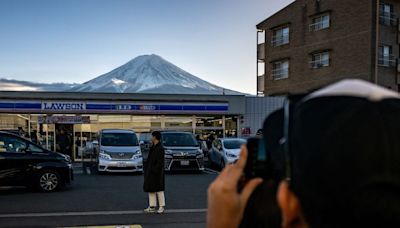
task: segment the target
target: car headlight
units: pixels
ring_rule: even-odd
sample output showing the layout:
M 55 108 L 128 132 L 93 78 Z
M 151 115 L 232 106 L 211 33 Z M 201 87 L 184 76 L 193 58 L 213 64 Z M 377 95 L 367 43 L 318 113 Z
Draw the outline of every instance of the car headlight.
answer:
M 168 155 L 172 155 L 173 153 L 173 151 L 171 150 L 165 150 L 165 154 Z
M 133 154 L 132 159 L 135 160 L 141 158 L 142 158 L 142 154 L 140 150 L 138 150 Z
M 99 154 L 99 158 L 107 160 L 111 160 L 112 159 L 111 156 L 104 151 L 101 151 Z
M 236 158 L 237 156 L 237 155 L 226 152 L 226 156 L 230 158 Z

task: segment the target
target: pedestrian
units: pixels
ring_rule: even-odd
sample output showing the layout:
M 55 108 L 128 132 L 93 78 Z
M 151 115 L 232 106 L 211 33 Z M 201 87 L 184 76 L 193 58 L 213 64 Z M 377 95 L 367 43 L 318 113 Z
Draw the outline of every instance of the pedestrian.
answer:
M 31 132 L 31 137 L 30 137 L 32 142 L 36 144 L 40 144 L 38 142 L 38 138 L 37 131 L 35 130 L 33 130 L 32 134 Z
M 71 150 L 71 142 L 70 137 L 66 134 L 65 130 L 61 128 L 60 130 L 60 134 L 58 135 L 56 139 L 57 141 L 57 151 L 63 154 L 65 154 L 71 156 L 72 156 Z
M 158 131 L 154 131 L 152 134 L 152 143 L 147 160 L 144 165 L 144 187 L 143 185 L 144 192 L 148 192 L 149 202 L 149 207 L 143 210 L 146 213 L 164 213 L 165 207 L 165 198 L 164 194 L 165 188 L 164 163 L 164 149 L 161 143 L 161 133 Z M 158 199 L 159 210 L 156 211 L 157 201 L 157 197 Z
M 207 139 L 207 146 L 209 150 L 212 148 L 212 144 L 215 139 L 214 135 L 212 134 L 210 134 Z

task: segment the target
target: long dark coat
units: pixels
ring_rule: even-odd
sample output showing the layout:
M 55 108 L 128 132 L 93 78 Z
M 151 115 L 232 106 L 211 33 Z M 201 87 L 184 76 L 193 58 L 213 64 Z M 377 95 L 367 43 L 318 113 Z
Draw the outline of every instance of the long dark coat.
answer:
M 163 146 L 159 142 L 157 145 L 153 145 L 150 150 L 147 160 L 144 164 L 144 184 L 143 186 L 144 192 L 155 192 L 164 191 L 165 189 L 164 163 L 164 154 L 165 154 Z

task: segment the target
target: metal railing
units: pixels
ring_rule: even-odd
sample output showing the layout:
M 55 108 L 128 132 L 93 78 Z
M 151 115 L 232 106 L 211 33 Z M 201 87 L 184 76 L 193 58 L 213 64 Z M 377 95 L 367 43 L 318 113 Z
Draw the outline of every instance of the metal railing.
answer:
M 274 36 L 273 35 L 272 40 L 271 42 L 274 47 L 279 46 L 286 44 L 290 43 L 289 42 L 289 35 L 284 35 L 282 36 Z
M 378 65 L 381 66 L 388 67 L 392 67 L 396 66 L 396 60 L 394 56 L 395 55 L 385 55 L 379 54 L 378 61 Z
M 328 21 L 319 21 L 321 22 L 314 23 L 309 25 L 309 31 L 317 31 L 331 27 L 330 26 L 330 22 Z
M 382 11 L 380 11 L 380 17 L 379 15 L 380 22 L 381 24 L 388 25 L 396 25 L 397 23 L 396 15 L 393 13 Z
M 320 60 L 310 61 L 309 63 L 311 68 L 316 69 L 324 67 L 328 67 L 330 64 L 330 59 L 322 59 L 324 60 Z
M 276 69 L 273 69 L 272 72 L 272 78 L 275 80 L 285 79 L 289 77 L 289 68 L 280 68 Z

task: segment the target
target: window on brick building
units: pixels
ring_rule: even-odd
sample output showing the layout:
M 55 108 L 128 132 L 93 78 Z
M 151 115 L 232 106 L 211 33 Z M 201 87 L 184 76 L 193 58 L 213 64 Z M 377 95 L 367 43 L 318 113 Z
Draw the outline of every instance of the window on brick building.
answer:
M 396 17 L 394 13 L 394 10 L 393 5 L 384 3 L 381 3 L 380 6 L 380 12 L 379 19 L 381 24 L 389 26 L 397 24 L 396 23 Z
M 329 14 L 325 14 L 317 17 L 313 18 L 312 23 L 309 27 L 310 27 L 310 31 L 317 31 L 329 28 L 330 26 L 330 16 Z
M 328 51 L 323 51 L 325 52 L 313 53 L 311 56 L 310 67 L 314 69 L 322 68 L 325 67 L 329 67 L 330 65 L 330 52 Z
M 273 31 L 272 42 L 272 44 L 275 48 L 275 46 L 279 46 L 290 43 L 289 42 L 289 36 L 290 30 L 288 26 L 284 27 L 282 27 Z
M 289 60 L 281 60 L 272 63 L 272 79 L 276 80 L 285 79 L 289 77 Z
M 393 54 L 392 46 L 388 45 L 381 45 L 379 46 L 378 57 L 378 64 L 379 66 L 390 67 L 394 67 L 396 62 L 395 58 Z

